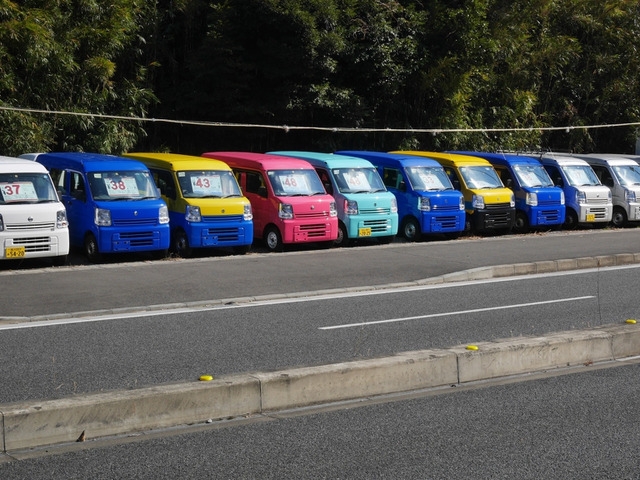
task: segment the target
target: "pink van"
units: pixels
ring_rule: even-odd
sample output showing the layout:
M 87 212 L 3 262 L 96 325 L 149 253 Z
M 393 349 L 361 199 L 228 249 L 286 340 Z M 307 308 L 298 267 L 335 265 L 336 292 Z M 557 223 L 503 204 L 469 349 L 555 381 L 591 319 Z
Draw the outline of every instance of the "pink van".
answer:
M 222 161 L 229 165 L 234 172 L 245 196 L 250 200 L 253 212 L 254 238 L 262 238 L 269 251 L 281 251 L 285 244 L 316 242 L 324 246 L 332 246 L 338 234 L 337 210 L 334 198 L 327 194 L 314 168 L 307 161 L 287 157 L 247 152 L 206 152 L 201 156 Z

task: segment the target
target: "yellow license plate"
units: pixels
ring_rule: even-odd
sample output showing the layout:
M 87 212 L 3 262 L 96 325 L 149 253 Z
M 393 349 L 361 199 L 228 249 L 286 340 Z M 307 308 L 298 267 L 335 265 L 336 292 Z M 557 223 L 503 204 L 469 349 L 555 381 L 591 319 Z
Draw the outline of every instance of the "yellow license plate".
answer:
M 586 214 L 586 221 L 589 222 L 595 222 L 596 218 L 595 219 L 595 214 Z
M 25 256 L 25 247 L 8 247 L 6 248 L 5 249 L 5 257 L 8 258 L 20 258 Z
M 361 237 L 367 236 L 371 236 L 371 229 L 370 227 L 368 228 L 360 228 L 359 231 L 359 236 L 363 236 Z

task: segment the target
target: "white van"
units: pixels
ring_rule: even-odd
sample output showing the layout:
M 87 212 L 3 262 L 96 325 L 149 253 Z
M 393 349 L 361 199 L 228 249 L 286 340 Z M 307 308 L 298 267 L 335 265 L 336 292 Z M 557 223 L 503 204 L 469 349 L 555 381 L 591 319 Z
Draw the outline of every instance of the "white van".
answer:
M 66 211 L 58 196 L 52 181 L 45 167 L 31 160 L 0 156 L 0 260 L 21 259 L 51 257 L 55 266 L 65 265 L 69 251 L 69 235 Z
M 585 160 L 592 168 L 602 183 L 611 189 L 613 200 L 613 213 L 611 222 L 614 227 L 622 227 L 631 224 L 637 225 L 640 220 L 640 166 L 637 161 L 623 155 L 613 154 L 590 154 L 580 155 L 581 159 Z

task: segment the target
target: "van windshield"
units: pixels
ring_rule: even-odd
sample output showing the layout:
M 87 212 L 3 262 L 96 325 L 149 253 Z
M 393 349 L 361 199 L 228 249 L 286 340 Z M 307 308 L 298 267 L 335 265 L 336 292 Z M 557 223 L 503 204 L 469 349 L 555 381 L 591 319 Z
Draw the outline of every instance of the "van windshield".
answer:
M 640 185 L 640 165 L 625 165 L 621 166 L 613 166 L 612 168 L 619 182 L 623 186 L 627 186 Z
M 275 195 L 280 196 L 308 196 L 322 194 L 327 194 L 315 170 L 309 169 L 295 169 L 293 170 L 272 170 L 267 172 L 268 178 Z
M 542 165 L 520 165 L 516 164 L 512 166 L 520 184 L 524 187 L 550 187 L 554 186 L 552 181 L 547 172 Z
M 471 189 L 482 189 L 503 188 L 503 184 L 492 166 L 467 166 L 465 167 L 460 167 L 460 171 L 466 185 Z
M 242 196 L 236 179 L 231 171 L 211 171 L 179 171 L 177 174 L 181 190 L 184 198 L 217 198 L 238 197 Z
M 383 182 L 375 168 L 369 168 L 363 167 L 361 168 L 338 168 L 332 169 L 332 174 L 341 193 L 373 193 L 382 191 L 386 191 L 386 187 L 384 186 Z
M 439 191 L 441 190 L 454 189 L 449 178 L 442 167 L 433 167 L 419 166 L 417 167 L 408 167 L 406 170 L 407 175 L 414 190 L 419 191 Z
M 57 202 L 58 198 L 54 187 L 48 174 L 42 173 L 0 173 L 0 204 L 19 204 L 36 203 Z
M 586 165 L 566 165 L 561 167 L 570 185 L 575 187 L 578 186 L 590 186 L 601 185 L 600 181 L 590 166 Z
M 144 171 L 106 171 L 102 172 L 90 172 L 88 176 L 91 193 L 95 200 L 110 201 L 136 200 L 143 199 L 155 199 L 159 198 L 159 193 L 152 178 L 148 172 Z

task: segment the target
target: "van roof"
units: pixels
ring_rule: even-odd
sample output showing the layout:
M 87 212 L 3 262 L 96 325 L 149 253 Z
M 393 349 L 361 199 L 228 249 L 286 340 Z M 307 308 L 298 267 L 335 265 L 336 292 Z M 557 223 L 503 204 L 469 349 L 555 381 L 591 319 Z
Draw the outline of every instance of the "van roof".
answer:
M 9 173 L 29 172 L 46 173 L 47 171 L 45 167 L 40 164 L 29 159 L 4 156 L 0 156 L 0 172 Z
M 88 172 L 94 171 L 115 170 L 141 170 L 148 171 L 147 167 L 141 162 L 128 158 L 105 154 L 78 152 L 51 152 L 47 153 L 42 153 L 37 155 L 36 161 L 43 164 L 49 168 L 54 167 L 83 169 Z
M 435 159 L 442 164 L 466 166 L 481 165 L 491 165 L 488 161 L 482 158 L 476 156 L 457 154 L 459 153 L 421 151 L 395 151 L 390 153 L 396 153 L 406 155 L 413 155 L 426 157 Z
M 278 155 L 260 153 L 236 151 L 221 151 L 219 152 L 207 152 L 202 154 L 202 156 L 211 159 L 219 160 L 226 163 L 232 168 L 251 168 L 263 170 L 309 169 L 313 169 L 311 164 L 303 160 L 291 157 L 289 158 Z
M 225 163 L 221 161 L 206 157 L 171 153 L 151 152 L 132 152 L 123 155 L 124 157 L 138 160 L 144 163 L 148 166 L 153 166 L 161 168 L 169 168 L 175 170 L 201 170 L 205 169 L 226 170 L 231 171 L 230 167 Z
M 491 152 L 463 151 L 452 151 L 452 153 L 475 156 L 482 158 L 493 164 L 500 165 L 519 164 L 540 165 L 540 162 L 536 159 L 530 156 L 513 153 Z
M 588 165 L 586 161 L 582 159 L 577 156 L 570 154 L 558 154 L 553 153 L 549 154 L 545 154 L 540 157 L 539 161 L 544 164 L 572 165 Z
M 276 152 L 270 152 L 271 154 L 289 156 L 303 159 L 316 166 L 324 166 L 327 168 L 350 168 L 354 167 L 363 168 L 372 168 L 373 166 L 369 161 L 362 158 L 348 156 L 329 153 L 302 151 L 280 151 Z
M 340 151 L 336 151 L 335 154 L 363 158 L 375 164 L 378 163 L 383 163 L 407 166 L 417 166 L 440 167 L 440 164 L 435 160 L 425 157 L 420 157 L 409 155 L 405 155 L 393 153 L 371 151 L 344 150 Z
M 578 156 L 590 164 L 609 165 L 616 166 L 629 165 L 631 166 L 638 165 L 637 161 L 628 156 L 613 154 L 583 154 Z

